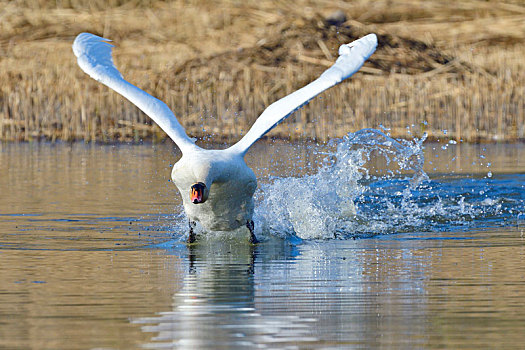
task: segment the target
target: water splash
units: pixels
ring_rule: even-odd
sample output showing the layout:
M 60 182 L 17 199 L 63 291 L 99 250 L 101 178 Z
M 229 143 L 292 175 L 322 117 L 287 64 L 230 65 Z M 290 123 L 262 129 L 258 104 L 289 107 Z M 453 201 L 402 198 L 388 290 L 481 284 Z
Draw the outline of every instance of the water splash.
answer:
M 390 225 L 380 218 L 365 212 L 370 190 L 376 186 L 397 187 L 393 190 L 402 200 L 398 203 L 391 199 L 386 202 L 378 196 L 371 200 L 383 203 L 390 214 L 387 220 L 392 221 L 396 216 L 412 209 L 413 205 L 410 200 L 411 192 L 429 178 L 423 170 L 424 158 L 422 145 L 426 137 L 412 140 L 395 140 L 379 130 L 365 129 L 349 134 L 342 139 L 334 141 L 335 151 L 327 153 L 324 164 L 315 174 L 294 178 L 273 177 L 269 183 L 261 185 L 257 195 L 258 203 L 255 218 L 262 226 L 264 230 L 276 235 L 296 235 L 302 239 L 344 237 L 361 232 L 387 232 Z M 369 164 L 380 157 L 385 163 L 382 169 L 371 168 Z M 387 171 L 382 176 L 378 171 Z M 392 182 L 387 185 L 384 181 Z
M 412 140 L 394 139 L 381 131 L 373 129 L 364 129 L 333 142 L 334 151 L 325 153 L 323 165 L 315 174 L 298 177 L 271 177 L 267 183 L 261 183 L 256 195 L 257 203 L 255 215 L 259 235 L 276 235 L 284 237 L 298 237 L 304 239 L 324 239 L 360 237 L 379 234 L 424 231 L 448 231 L 466 228 L 481 228 L 493 225 L 506 224 L 516 216 L 525 201 L 523 191 L 519 189 L 519 181 L 515 185 L 517 190 L 507 187 L 507 192 L 499 190 L 492 177 L 454 176 L 444 176 L 430 179 L 423 169 L 424 162 L 423 145 L 427 135 Z

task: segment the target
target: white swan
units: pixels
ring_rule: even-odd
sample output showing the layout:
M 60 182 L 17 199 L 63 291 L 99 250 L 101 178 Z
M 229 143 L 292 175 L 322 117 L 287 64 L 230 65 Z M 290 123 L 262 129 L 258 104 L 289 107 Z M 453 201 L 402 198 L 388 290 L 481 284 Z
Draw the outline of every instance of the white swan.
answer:
M 368 57 L 374 52 L 377 45 L 377 39 L 374 33 L 339 48 L 339 56 L 334 65 L 325 71 L 319 78 L 302 88 L 270 105 L 260 116 L 245 136 L 237 143 L 225 150 L 208 150 L 198 147 L 187 135 L 167 105 L 126 81 L 114 65 L 111 53 L 113 45 L 109 44 L 108 40 L 89 33 L 82 33 L 77 36 L 73 44 L 73 49 L 81 69 L 93 78 L 114 90 L 132 102 L 160 126 L 182 151 L 182 157 L 173 167 L 172 178 L 182 197 L 185 210 L 190 222 L 190 231 L 188 242 L 192 243 L 195 239 L 194 227 L 198 220 L 206 230 L 228 231 L 246 225 L 250 232 L 250 242 L 255 243 L 254 226 L 252 219 L 254 204 L 253 197 L 257 184 L 253 171 L 245 164 L 244 157 L 250 146 L 280 122 L 321 92 L 339 83 L 358 71 Z

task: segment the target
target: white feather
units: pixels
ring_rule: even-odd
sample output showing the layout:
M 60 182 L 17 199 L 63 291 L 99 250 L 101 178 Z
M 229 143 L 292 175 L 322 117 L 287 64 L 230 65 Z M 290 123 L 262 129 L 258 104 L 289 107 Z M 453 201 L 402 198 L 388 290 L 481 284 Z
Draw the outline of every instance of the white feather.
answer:
M 110 40 L 88 33 L 82 33 L 77 36 L 73 44 L 73 52 L 77 57 L 77 61 L 82 70 L 93 78 L 114 90 L 129 100 L 155 121 L 168 135 L 177 145 L 183 153 L 190 151 L 197 148 L 192 139 L 189 138 L 175 116 L 166 104 L 124 80 L 121 74 L 114 65 L 112 57 L 112 45 L 107 42 Z
M 231 151 L 236 153 L 245 154 L 250 146 L 284 119 L 293 113 L 293 112 L 306 104 L 313 98 L 325 90 L 341 82 L 352 75 L 359 70 L 359 69 L 375 50 L 377 45 L 377 38 L 375 34 L 370 34 L 351 43 L 343 45 L 339 49 L 340 57 L 336 60 L 335 64 L 324 72 L 319 78 L 302 88 L 270 105 L 259 117 L 245 136 L 237 143 L 230 148 Z

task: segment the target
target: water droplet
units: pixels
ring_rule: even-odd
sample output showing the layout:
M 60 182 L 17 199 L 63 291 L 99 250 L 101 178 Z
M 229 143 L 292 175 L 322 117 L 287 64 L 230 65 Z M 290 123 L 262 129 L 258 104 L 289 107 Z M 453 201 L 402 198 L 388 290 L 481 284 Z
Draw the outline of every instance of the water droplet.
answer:
M 492 172 L 489 171 L 487 174 L 487 175 L 490 179 L 492 176 Z

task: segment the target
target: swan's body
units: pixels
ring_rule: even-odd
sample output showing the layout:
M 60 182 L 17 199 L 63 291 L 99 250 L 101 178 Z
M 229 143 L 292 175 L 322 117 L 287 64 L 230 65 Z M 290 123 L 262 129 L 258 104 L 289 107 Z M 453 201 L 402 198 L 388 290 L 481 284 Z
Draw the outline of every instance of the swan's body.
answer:
M 234 145 L 224 150 L 206 150 L 199 147 L 188 137 L 172 112 L 164 103 L 126 81 L 113 64 L 109 40 L 87 33 L 82 33 L 75 39 L 73 50 L 78 59 L 79 66 L 89 75 L 127 98 L 155 121 L 181 149 L 183 156 L 175 165 L 172 172 L 172 179 L 182 195 L 185 211 L 190 221 L 190 241 L 194 240 L 192 223 L 199 221 L 206 230 L 228 231 L 246 225 L 251 233 L 251 240 L 255 241 L 252 218 L 254 207 L 253 195 L 257 187 L 256 178 L 252 170 L 245 163 L 244 156 L 251 145 L 281 121 L 321 92 L 339 83 L 358 71 L 368 57 L 374 52 L 377 45 L 377 38 L 373 33 L 349 44 L 342 45 L 339 50 L 340 56 L 332 67 L 327 70 L 315 81 L 274 103 L 267 108 L 244 137 Z
M 182 195 L 185 211 L 190 221 L 199 221 L 207 230 L 220 231 L 229 231 L 245 225 L 251 220 L 254 208 L 253 195 L 257 186 L 255 174 L 246 164 L 242 155 L 224 150 L 206 150 L 200 149 L 188 155 L 184 154 L 182 158 L 175 164 L 172 173 L 172 179 Z M 193 204 L 187 194 L 191 185 L 197 182 L 203 182 L 209 189 L 208 199 L 203 203 Z

